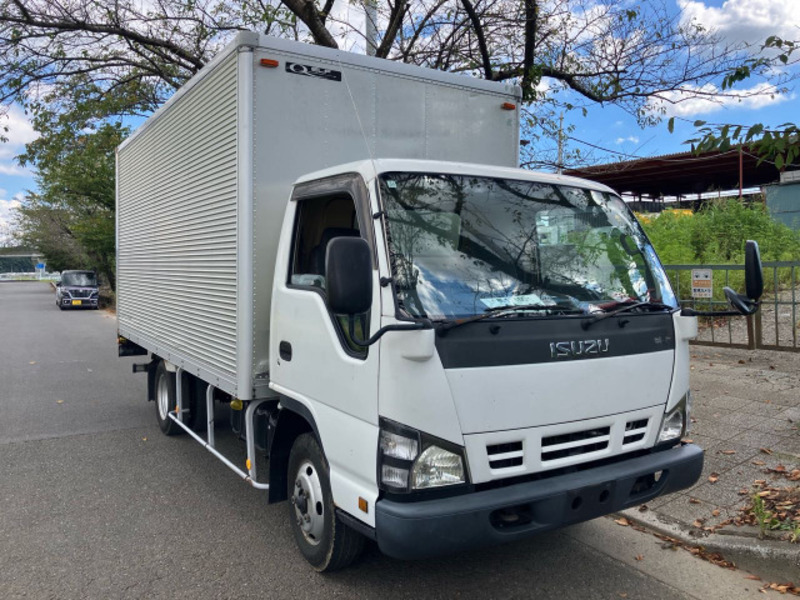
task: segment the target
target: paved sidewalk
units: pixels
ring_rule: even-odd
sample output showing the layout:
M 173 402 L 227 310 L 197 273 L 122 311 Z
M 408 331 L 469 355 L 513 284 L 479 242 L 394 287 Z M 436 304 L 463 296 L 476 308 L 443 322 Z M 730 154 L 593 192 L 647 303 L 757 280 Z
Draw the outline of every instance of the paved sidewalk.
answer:
M 705 449 L 705 466 L 700 479 L 695 486 L 682 492 L 658 498 L 644 508 L 625 511 L 625 516 L 686 542 L 720 553 L 743 568 L 774 580 L 792 580 L 800 586 L 800 543 L 759 539 L 759 528 L 729 524 L 717 529 L 724 521 L 742 516 L 740 510 L 747 504 L 755 481 L 762 480 L 769 486 L 800 486 L 772 470 L 785 468 L 789 472 L 800 467 L 800 354 L 692 346 L 692 372 L 691 387 L 693 395 L 692 426 L 688 438 Z

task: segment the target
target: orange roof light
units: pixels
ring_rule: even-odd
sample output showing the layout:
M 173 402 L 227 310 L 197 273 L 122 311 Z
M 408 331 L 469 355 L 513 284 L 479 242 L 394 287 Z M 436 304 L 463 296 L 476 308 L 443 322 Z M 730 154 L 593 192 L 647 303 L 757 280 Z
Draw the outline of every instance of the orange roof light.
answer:
M 512 103 L 506 102 L 507 103 L 503 103 L 501 107 L 503 110 L 507 110 L 511 111 L 512 110 L 516 110 L 516 105 Z
M 267 67 L 270 68 L 275 68 L 279 66 L 279 62 L 277 60 L 267 59 L 261 59 L 260 62 L 261 66 Z

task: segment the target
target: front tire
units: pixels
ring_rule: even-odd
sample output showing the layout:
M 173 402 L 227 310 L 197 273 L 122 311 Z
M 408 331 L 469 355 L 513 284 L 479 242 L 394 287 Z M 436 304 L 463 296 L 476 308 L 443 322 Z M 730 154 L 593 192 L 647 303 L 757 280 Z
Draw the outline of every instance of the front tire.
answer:
M 317 572 L 329 572 L 344 568 L 353 562 L 362 551 L 364 543 L 363 536 L 346 526 L 336 516 L 330 485 L 328 464 L 313 434 L 306 433 L 299 436 L 293 444 L 289 459 L 288 497 L 290 522 L 296 542 L 302 554 Z

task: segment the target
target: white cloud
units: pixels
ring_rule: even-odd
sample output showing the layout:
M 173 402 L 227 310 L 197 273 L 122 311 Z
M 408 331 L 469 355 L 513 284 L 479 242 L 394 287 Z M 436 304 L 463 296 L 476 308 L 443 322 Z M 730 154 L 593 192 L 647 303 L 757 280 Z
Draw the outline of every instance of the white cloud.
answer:
M 0 245 L 9 241 L 9 237 L 12 231 L 13 215 L 15 209 L 21 207 L 22 194 L 19 193 L 9 199 L 6 190 L 0 189 Z
M 3 113 L 0 109 L 0 128 L 7 128 L 4 134 L 8 141 L 0 144 L 0 175 L 29 177 L 32 175 L 30 171 L 19 166 L 15 158 L 24 151 L 24 146 L 38 137 L 30 122 L 22 110 L 16 106 L 11 106 Z
M 22 109 L 15 105 L 11 105 L 0 119 L 0 125 L 8 128 L 6 135 L 9 139 L 9 143 L 16 146 L 22 146 L 36 139 L 38 135 L 35 131 L 30 121 Z
M 796 0 L 725 0 L 720 7 L 708 6 L 707 0 L 677 0 L 683 23 L 696 22 L 708 29 L 717 31 L 727 43 L 734 44 L 745 43 L 760 46 L 770 35 L 777 35 L 785 39 L 793 40 L 800 39 L 800 3 Z
M 615 140 L 615 144 L 617 145 L 621 145 L 625 143 L 633 143 L 635 144 L 639 142 L 639 138 L 636 136 L 629 136 L 625 137 L 619 137 Z
M 756 110 L 786 102 L 795 98 L 794 94 L 777 94 L 769 84 L 762 83 L 746 89 L 722 92 L 716 85 L 708 84 L 700 87 L 686 86 L 684 91 L 673 91 L 661 93 L 658 97 L 651 98 L 648 103 L 650 111 L 657 112 L 664 108 L 666 117 L 683 117 L 690 118 L 714 113 L 727 108 L 734 108 Z

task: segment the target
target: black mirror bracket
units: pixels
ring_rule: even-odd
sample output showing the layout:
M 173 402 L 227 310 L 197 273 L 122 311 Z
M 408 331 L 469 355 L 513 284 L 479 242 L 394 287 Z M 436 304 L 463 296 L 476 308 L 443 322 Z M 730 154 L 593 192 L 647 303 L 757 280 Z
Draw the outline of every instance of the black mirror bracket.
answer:
M 361 340 L 355 334 L 355 325 L 353 317 L 349 315 L 349 335 L 353 342 L 360 346 L 365 347 L 371 346 L 376 342 L 386 333 L 392 331 L 411 331 L 433 329 L 433 324 L 427 319 L 407 324 L 393 324 L 382 327 L 372 336 L 367 340 Z
M 725 287 L 723 290 L 727 299 L 736 311 L 699 311 L 689 308 L 683 308 L 681 311 L 681 316 L 704 316 L 708 317 L 725 316 L 749 316 L 757 312 L 760 304 L 758 300 L 753 300 L 737 293 L 729 287 Z

